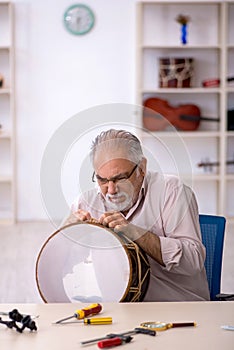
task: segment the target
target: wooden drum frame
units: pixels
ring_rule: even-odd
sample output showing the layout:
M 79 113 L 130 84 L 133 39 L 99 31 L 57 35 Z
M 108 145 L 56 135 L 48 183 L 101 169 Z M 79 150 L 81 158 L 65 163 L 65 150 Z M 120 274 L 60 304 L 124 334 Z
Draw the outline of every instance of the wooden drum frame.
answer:
M 150 277 L 150 267 L 146 253 L 134 242 L 122 233 L 115 233 L 113 230 L 91 220 L 92 221 L 80 222 L 66 225 L 57 230 L 46 240 L 41 249 L 37 258 L 36 265 L 36 282 L 40 295 L 45 302 L 73 302 L 64 287 L 63 272 L 64 268 L 69 273 L 65 276 L 71 276 L 71 266 L 83 266 L 87 259 L 87 252 L 91 252 L 91 257 L 96 257 L 96 263 L 93 258 L 88 258 L 90 263 L 96 272 L 100 269 L 98 273 L 100 281 L 104 284 L 108 285 L 105 292 L 107 296 L 105 298 L 101 292 L 101 297 L 83 295 L 80 300 L 78 297 L 73 301 L 102 302 L 110 301 L 123 302 L 139 302 L 143 300 L 148 288 Z M 83 289 L 87 289 L 85 283 L 90 284 L 92 274 L 85 277 L 83 281 L 77 281 L 73 284 L 81 285 Z M 116 289 L 121 285 L 124 290 L 119 290 L 120 296 L 114 297 Z M 67 260 L 74 259 L 71 265 L 66 268 Z M 124 267 L 124 271 L 121 270 L 123 264 L 128 265 Z M 110 267 L 114 267 L 114 271 L 109 271 Z M 119 282 L 114 279 L 121 277 Z M 107 278 L 105 272 L 110 272 Z M 108 280 L 103 282 L 104 276 Z M 112 296 L 117 299 L 111 300 Z M 124 279 L 124 284 L 122 281 L 122 276 Z M 112 291 L 108 290 L 112 287 Z

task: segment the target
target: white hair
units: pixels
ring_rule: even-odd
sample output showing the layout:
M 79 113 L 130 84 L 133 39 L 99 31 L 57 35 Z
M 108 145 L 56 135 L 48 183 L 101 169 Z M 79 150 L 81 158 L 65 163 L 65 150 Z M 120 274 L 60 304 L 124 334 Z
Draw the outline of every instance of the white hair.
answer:
M 100 152 L 105 152 L 106 153 L 111 151 L 112 152 L 116 150 L 123 150 L 126 154 L 127 159 L 137 164 L 141 161 L 144 156 L 143 153 L 140 141 L 136 136 L 129 132 L 124 130 L 120 130 L 110 129 L 111 130 L 101 132 L 94 140 L 91 146 L 91 154 L 90 154 L 92 162 L 94 163 L 95 156 Z

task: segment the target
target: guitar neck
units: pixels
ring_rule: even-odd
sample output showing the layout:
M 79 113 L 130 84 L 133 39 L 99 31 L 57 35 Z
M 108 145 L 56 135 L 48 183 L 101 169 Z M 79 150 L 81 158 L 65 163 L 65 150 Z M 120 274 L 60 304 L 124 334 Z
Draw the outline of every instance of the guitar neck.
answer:
M 204 117 L 192 115 L 186 115 L 182 114 L 184 115 L 180 115 L 180 119 L 182 120 L 195 121 L 211 121 L 209 122 L 213 121 L 218 122 L 221 120 L 218 118 L 214 118 Z

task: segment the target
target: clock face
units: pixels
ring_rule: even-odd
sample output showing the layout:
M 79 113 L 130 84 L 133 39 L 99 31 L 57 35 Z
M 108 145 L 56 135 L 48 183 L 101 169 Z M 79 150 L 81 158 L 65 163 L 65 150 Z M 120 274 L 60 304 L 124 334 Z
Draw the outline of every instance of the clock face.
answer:
M 82 35 L 88 33 L 92 28 L 94 24 L 95 18 L 94 19 L 94 14 L 91 9 L 87 6 L 82 4 L 75 4 L 67 9 L 64 14 L 64 22 L 65 26 L 69 32 L 75 35 Z

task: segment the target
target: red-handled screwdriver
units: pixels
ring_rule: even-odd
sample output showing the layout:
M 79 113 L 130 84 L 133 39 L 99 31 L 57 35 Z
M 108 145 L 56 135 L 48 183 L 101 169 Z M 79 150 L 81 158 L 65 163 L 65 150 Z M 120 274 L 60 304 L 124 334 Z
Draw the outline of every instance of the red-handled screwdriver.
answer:
M 81 345 L 85 345 L 99 342 L 103 340 L 112 339 L 117 337 L 122 339 L 123 340 L 128 336 L 136 334 L 144 334 L 152 336 L 156 336 L 156 330 L 146 329 L 142 327 L 138 327 L 133 330 L 117 334 L 115 333 L 110 333 L 103 337 L 91 339 L 91 340 L 82 341 L 81 344 Z
M 134 338 L 130 336 L 125 336 L 123 337 L 117 337 L 100 341 L 97 344 L 99 348 L 106 348 L 121 345 L 124 343 L 128 343 Z
M 95 315 L 101 312 L 102 308 L 102 307 L 100 304 L 96 303 L 97 304 L 92 304 L 87 307 L 75 311 L 75 313 L 71 316 L 67 317 L 57 321 L 58 322 L 54 322 L 57 324 L 61 323 L 72 318 L 81 319 L 83 319 L 89 316 L 94 315 Z

